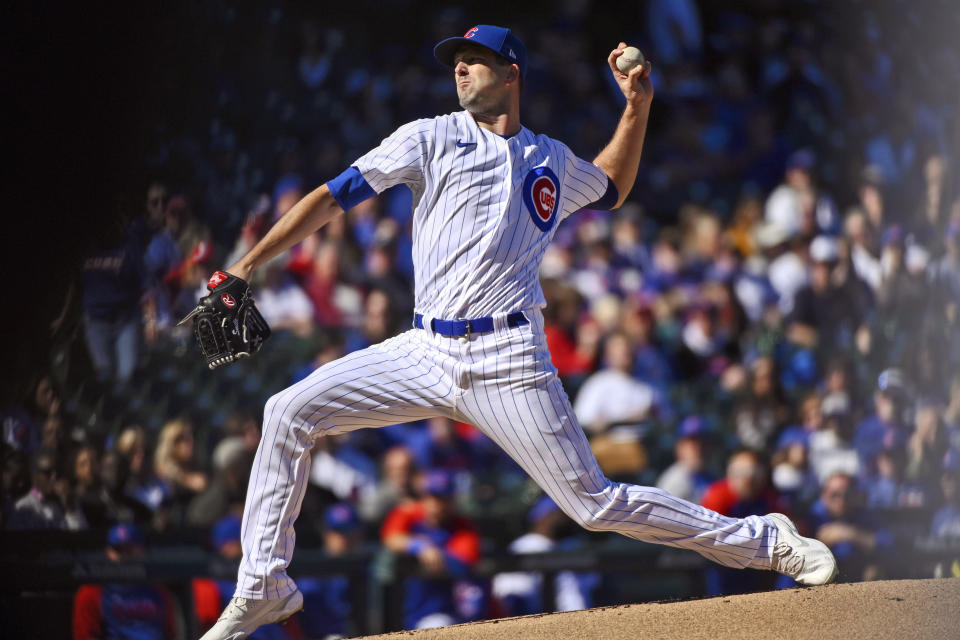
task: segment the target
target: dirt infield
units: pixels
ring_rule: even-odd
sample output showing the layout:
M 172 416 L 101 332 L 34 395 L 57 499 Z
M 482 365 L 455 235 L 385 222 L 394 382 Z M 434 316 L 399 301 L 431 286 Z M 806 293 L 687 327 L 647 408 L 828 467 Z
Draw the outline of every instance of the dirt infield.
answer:
M 525 640 L 571 640 L 584 638 L 608 640 L 656 639 L 715 640 L 759 637 L 822 640 L 826 638 L 937 640 L 960 639 L 960 579 L 909 580 L 835 585 L 680 602 L 628 605 L 582 611 L 496 620 L 421 631 L 407 631 L 368 637 L 381 639 L 442 640 L 492 640 L 521 638 Z

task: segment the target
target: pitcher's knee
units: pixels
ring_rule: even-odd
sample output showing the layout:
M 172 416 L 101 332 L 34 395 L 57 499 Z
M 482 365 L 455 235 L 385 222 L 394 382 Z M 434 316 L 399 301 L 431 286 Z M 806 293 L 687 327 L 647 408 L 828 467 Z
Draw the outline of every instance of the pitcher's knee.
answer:
M 306 419 L 307 417 L 308 405 L 299 400 L 287 390 L 275 394 L 268 399 L 264 407 L 263 432 L 267 434 L 284 430 L 295 429 L 309 429 Z
M 582 514 L 574 520 L 582 527 L 587 530 L 596 532 L 613 530 L 617 528 L 617 522 L 611 520 L 604 510 L 599 509 L 590 511 L 586 514 Z

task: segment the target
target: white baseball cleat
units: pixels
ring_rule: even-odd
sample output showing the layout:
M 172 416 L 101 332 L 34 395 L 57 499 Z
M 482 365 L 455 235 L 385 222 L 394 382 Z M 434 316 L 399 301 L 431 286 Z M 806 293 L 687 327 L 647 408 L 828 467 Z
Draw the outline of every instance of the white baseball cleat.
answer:
M 297 589 L 285 598 L 259 600 L 237 597 L 233 597 L 216 623 L 200 640 L 241 640 L 263 625 L 284 621 L 303 608 L 303 596 Z
M 766 516 L 774 523 L 778 531 L 777 542 L 774 548 L 771 569 L 789 576 L 802 585 L 811 586 L 828 584 L 834 580 L 838 572 L 837 562 L 829 548 L 821 541 L 800 536 L 795 525 L 787 516 L 777 513 L 771 513 Z

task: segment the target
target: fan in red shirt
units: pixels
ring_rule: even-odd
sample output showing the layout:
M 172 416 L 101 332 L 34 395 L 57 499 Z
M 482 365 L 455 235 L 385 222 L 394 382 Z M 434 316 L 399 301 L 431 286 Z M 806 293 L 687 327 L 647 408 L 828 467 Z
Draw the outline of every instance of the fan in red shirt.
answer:
M 409 578 L 405 583 L 404 624 L 405 628 L 427 628 L 457 623 L 479 618 L 484 613 L 484 590 L 468 581 L 470 567 L 479 559 L 480 540 L 473 523 L 453 512 L 453 478 L 447 471 L 433 470 L 424 475 L 424 497 L 418 501 L 399 505 L 388 514 L 381 532 L 384 545 L 392 551 L 416 556 L 427 578 Z

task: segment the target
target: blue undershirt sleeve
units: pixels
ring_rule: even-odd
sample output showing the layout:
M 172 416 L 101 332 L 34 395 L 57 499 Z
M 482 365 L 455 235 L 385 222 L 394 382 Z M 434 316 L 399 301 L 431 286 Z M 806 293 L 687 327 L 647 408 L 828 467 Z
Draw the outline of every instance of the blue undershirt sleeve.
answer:
M 367 182 L 356 166 L 351 166 L 336 177 L 326 183 L 332 195 L 340 207 L 346 211 L 377 194 Z
M 611 178 L 607 175 L 607 189 L 604 195 L 598 200 L 587 205 L 582 208 L 596 210 L 610 210 L 616 205 L 619 199 L 619 193 L 614 183 Z

